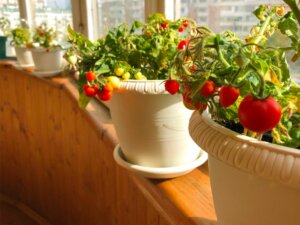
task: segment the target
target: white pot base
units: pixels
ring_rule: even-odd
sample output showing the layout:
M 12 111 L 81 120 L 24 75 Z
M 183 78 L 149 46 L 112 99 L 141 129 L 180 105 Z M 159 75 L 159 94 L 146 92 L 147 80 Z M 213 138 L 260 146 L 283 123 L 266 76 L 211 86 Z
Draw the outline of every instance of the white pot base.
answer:
M 188 173 L 199 166 L 203 164 L 207 161 L 208 156 L 206 152 L 202 151 L 200 151 L 200 153 L 196 160 L 195 160 L 184 165 L 168 167 L 146 167 L 139 165 L 137 165 L 127 162 L 122 152 L 120 145 L 118 144 L 115 148 L 113 154 L 115 161 L 121 166 L 129 170 L 137 173 L 143 176 L 148 178 L 161 179 L 165 179 L 177 177 Z

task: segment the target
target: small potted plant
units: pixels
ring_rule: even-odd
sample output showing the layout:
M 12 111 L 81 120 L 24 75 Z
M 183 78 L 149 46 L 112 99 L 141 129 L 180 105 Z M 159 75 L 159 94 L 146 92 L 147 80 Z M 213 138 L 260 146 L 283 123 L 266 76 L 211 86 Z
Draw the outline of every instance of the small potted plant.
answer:
M 285 6 L 260 6 L 253 12 L 260 22 L 251 29 L 249 34 L 245 39 L 241 39 L 232 32 L 228 31 L 221 34 L 216 34 L 207 27 L 198 27 L 196 32 L 188 37 L 188 43 L 185 48 L 176 55 L 174 62 L 174 72 L 181 84 L 181 92 L 186 106 L 196 110 L 193 114 L 190 121 L 189 130 L 192 137 L 209 155 L 209 169 L 216 212 L 219 224 L 228 225 L 237 224 L 254 225 L 279 225 L 284 224 L 295 225 L 300 224 L 300 179 L 300 87 L 291 79 L 289 65 L 286 59 L 287 51 L 292 53 L 292 61 L 296 62 L 300 57 L 300 40 L 299 35 L 300 11 L 295 0 L 285 0 L 292 10 L 285 13 Z M 277 31 L 284 35 L 291 41 L 282 41 L 285 46 L 275 46 L 268 40 L 279 37 L 274 35 Z
M 2 59 L 6 58 L 6 45 L 7 37 L 9 33 L 10 29 L 10 24 L 11 26 L 9 19 L 5 17 L 1 17 L 0 20 L 0 59 Z
M 11 32 L 12 40 L 10 44 L 15 48 L 16 55 L 18 62 L 19 63 L 21 67 L 29 67 L 34 66 L 32 57 L 31 52 L 29 48 L 31 45 L 31 33 L 28 27 L 17 27 L 11 30 Z
M 185 109 L 182 103 L 180 95 L 175 95 L 180 83 L 169 80 L 169 69 L 178 48 L 182 48 L 186 33 L 193 32 L 194 22 L 185 18 L 181 18 L 176 21 L 170 21 L 160 14 L 153 14 L 148 17 L 147 23 L 135 21 L 130 28 L 127 24 L 120 25 L 110 30 L 107 35 L 96 42 L 91 42 L 69 28 L 69 38 L 72 46 L 65 55 L 71 65 L 79 70 L 79 78 L 80 104 L 84 108 L 91 97 L 96 96 L 103 101 L 109 101 L 109 106 L 114 125 L 119 139 L 121 148 L 127 162 L 136 165 L 149 168 L 165 168 L 174 173 L 169 167 L 174 167 L 179 173 L 143 174 L 158 178 L 176 176 L 187 172 L 199 165 L 202 152 L 189 137 L 187 128 L 191 112 Z M 168 92 L 174 94 L 169 96 Z M 161 170 L 155 169 L 159 173 Z
M 63 52 L 61 44 L 57 40 L 57 34 L 54 28 L 48 28 L 47 23 L 43 23 L 37 27 L 34 32 L 32 40 L 32 48 L 31 48 L 33 60 L 35 65 L 35 72 L 46 73 L 56 73 L 62 70 L 63 56 Z

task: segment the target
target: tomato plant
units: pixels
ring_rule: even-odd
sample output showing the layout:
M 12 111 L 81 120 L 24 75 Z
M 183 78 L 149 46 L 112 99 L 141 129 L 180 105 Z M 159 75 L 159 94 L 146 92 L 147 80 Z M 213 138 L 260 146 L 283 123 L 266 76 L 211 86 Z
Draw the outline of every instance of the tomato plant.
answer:
M 194 109 L 199 108 L 200 113 L 204 109 L 196 104 L 201 103 L 206 104 L 213 120 L 223 125 L 230 124 L 239 124 L 245 128 L 243 133 L 259 139 L 267 132 L 271 133 L 273 143 L 296 147 L 300 147 L 298 118 L 300 118 L 300 87 L 291 78 L 291 74 L 285 55 L 291 55 L 291 60 L 296 61 L 300 59 L 300 39 L 299 35 L 300 15 L 300 10 L 295 0 L 284 0 L 291 10 L 285 10 L 283 6 L 271 5 L 261 5 L 253 11 L 259 22 L 253 26 L 245 37 L 240 38 L 233 32 L 228 30 L 219 34 L 214 33 L 209 27 L 198 26 L 186 39 L 179 43 L 172 69 L 172 77 L 178 79 L 181 84 L 180 92 L 183 96 L 183 101 L 187 108 Z M 275 30 L 290 40 L 282 47 L 273 44 L 268 40 L 276 38 Z
M 123 23 L 110 29 L 105 36 L 100 38 L 96 41 L 91 41 L 79 33 L 75 32 L 69 25 L 68 29 L 69 41 L 71 45 L 64 57 L 68 60 L 68 56 L 75 55 L 78 61 L 74 62 L 69 61 L 69 67 L 70 69 L 79 71 L 79 87 L 87 83 L 91 84 L 98 83 L 100 91 L 107 81 L 113 84 L 113 88 L 118 88 L 121 82 L 128 79 L 145 80 L 170 80 L 170 70 L 175 56 L 177 52 L 178 44 L 185 45 L 186 41 L 182 42 L 188 33 L 192 32 L 196 25 L 194 21 L 187 18 L 180 18 L 174 21 L 166 19 L 164 15 L 157 13 L 149 15 L 146 24 L 139 21 L 133 21 L 131 25 Z M 84 107 L 88 103 L 88 99 L 84 98 L 80 98 L 81 103 L 80 106 Z M 94 71 L 97 76 L 84 76 L 87 71 Z M 81 95 L 84 94 L 82 88 L 79 88 Z M 185 32 L 179 32 L 184 30 Z

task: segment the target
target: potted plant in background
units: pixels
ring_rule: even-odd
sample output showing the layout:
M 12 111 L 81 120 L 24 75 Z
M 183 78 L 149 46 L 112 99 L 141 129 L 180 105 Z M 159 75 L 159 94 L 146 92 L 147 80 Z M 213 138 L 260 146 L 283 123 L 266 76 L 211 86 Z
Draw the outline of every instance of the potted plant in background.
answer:
M 63 61 L 63 51 L 61 43 L 58 42 L 57 38 L 57 34 L 54 28 L 48 28 L 47 23 L 43 23 L 37 27 L 34 32 L 32 40 L 32 48 L 31 48 L 33 60 L 35 65 L 35 69 L 34 73 L 41 76 L 45 75 L 46 76 L 56 74 L 62 71 Z
M 17 59 L 21 67 L 29 67 L 34 66 L 32 57 L 31 52 L 29 48 L 31 45 L 31 33 L 28 27 L 17 27 L 11 30 L 11 32 L 12 40 L 10 44 L 14 46 Z
M 189 130 L 192 137 L 209 155 L 209 168 L 214 202 L 219 225 L 280 225 L 284 224 L 295 225 L 300 224 L 300 125 L 300 88 L 290 77 L 289 65 L 286 60 L 286 51 L 292 51 L 292 62 L 300 58 L 300 40 L 299 35 L 300 11 L 295 0 L 285 0 L 292 10 L 286 13 L 284 6 L 260 6 L 253 12 L 260 21 L 251 30 L 248 36 L 243 40 L 237 37 L 234 33 L 227 31 L 221 34 L 216 34 L 206 27 L 198 27 L 196 32 L 190 36 L 186 48 L 179 52 L 175 58 L 173 72 L 181 83 L 181 92 L 186 105 L 201 112 L 207 107 L 210 114 L 206 112 L 201 114 L 197 111 L 193 113 L 190 121 Z M 282 41 L 285 45 L 281 47 L 272 45 L 268 40 L 274 38 L 275 32 L 280 32 L 291 41 Z
M 7 35 L 9 34 L 10 28 L 10 24 L 11 26 L 9 19 L 5 17 L 1 17 L 0 20 L 0 59 L 2 59 L 6 58 L 6 47 Z
M 79 78 L 80 104 L 84 108 L 91 97 L 96 96 L 103 101 L 110 100 L 109 105 L 112 118 L 120 143 L 116 148 L 114 152 L 115 159 L 120 165 L 138 172 L 145 176 L 155 178 L 168 178 L 177 176 L 188 172 L 206 161 L 205 155 L 191 139 L 188 134 L 188 122 L 191 114 L 183 105 L 180 96 L 175 94 L 179 86 L 178 82 L 169 80 L 168 72 L 179 44 L 181 48 L 186 33 L 193 31 L 194 23 L 187 19 L 180 19 L 174 22 L 167 20 L 162 14 L 154 14 L 149 16 L 146 24 L 136 21 L 129 28 L 125 23 L 110 30 L 107 35 L 96 42 L 92 42 L 69 28 L 69 37 L 72 47 L 66 52 L 65 57 L 73 67 L 78 68 L 80 74 Z M 166 89 L 175 95 L 169 95 Z

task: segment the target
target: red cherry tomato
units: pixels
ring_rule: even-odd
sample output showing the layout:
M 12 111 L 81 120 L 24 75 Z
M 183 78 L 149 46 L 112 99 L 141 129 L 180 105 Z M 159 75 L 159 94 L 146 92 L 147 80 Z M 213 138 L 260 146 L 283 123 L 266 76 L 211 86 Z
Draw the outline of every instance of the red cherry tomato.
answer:
M 114 88 L 113 89 L 113 85 L 109 82 L 107 82 L 103 88 L 103 91 L 110 92 L 112 92 Z
M 231 86 L 225 85 L 221 87 L 219 94 L 220 100 L 220 104 L 225 108 L 229 107 L 230 105 L 234 104 L 234 103 L 237 99 L 239 97 L 240 93 L 239 89 L 236 88 Z
M 188 20 L 184 20 L 182 23 L 182 24 L 184 27 L 188 27 L 189 25 L 189 21 Z
M 86 96 L 91 97 L 95 96 L 97 92 L 98 88 L 94 86 L 92 87 L 88 86 L 90 85 L 85 84 L 83 87 L 84 92 Z
M 179 42 L 178 46 L 178 50 L 182 50 L 187 46 L 188 42 L 187 40 L 183 40 Z
M 86 71 L 86 78 L 88 81 L 92 81 L 96 79 L 96 73 L 92 71 L 88 71 L 87 73 Z
M 207 108 L 207 104 L 206 103 L 198 102 L 194 104 L 193 105 L 192 100 L 190 96 L 190 92 L 188 89 L 183 95 L 183 102 L 185 106 L 185 107 L 191 110 L 199 110 L 203 111 Z
M 184 28 L 183 27 L 179 27 L 178 30 L 178 32 L 183 32 L 184 30 Z
M 238 110 L 238 116 L 241 124 L 246 128 L 254 132 L 259 133 L 263 133 L 268 131 L 275 127 L 279 123 L 281 116 L 281 108 L 279 104 L 271 96 L 265 99 L 255 99 L 252 95 L 247 95 L 240 104 Z
M 180 87 L 180 83 L 178 81 L 174 80 L 167 80 L 165 83 L 165 90 L 169 92 L 172 96 L 173 95 L 178 92 L 178 91 Z
M 200 91 L 201 95 L 205 97 L 209 97 L 215 92 L 217 88 L 214 82 L 210 80 L 207 80 L 202 87 Z
M 161 26 L 164 30 L 165 29 L 168 27 L 168 23 L 166 22 L 165 22 L 161 24 Z
M 105 101 L 107 101 L 111 99 L 112 97 L 113 92 L 111 91 L 100 91 L 102 92 L 98 92 L 97 95 L 98 96 L 100 100 Z

